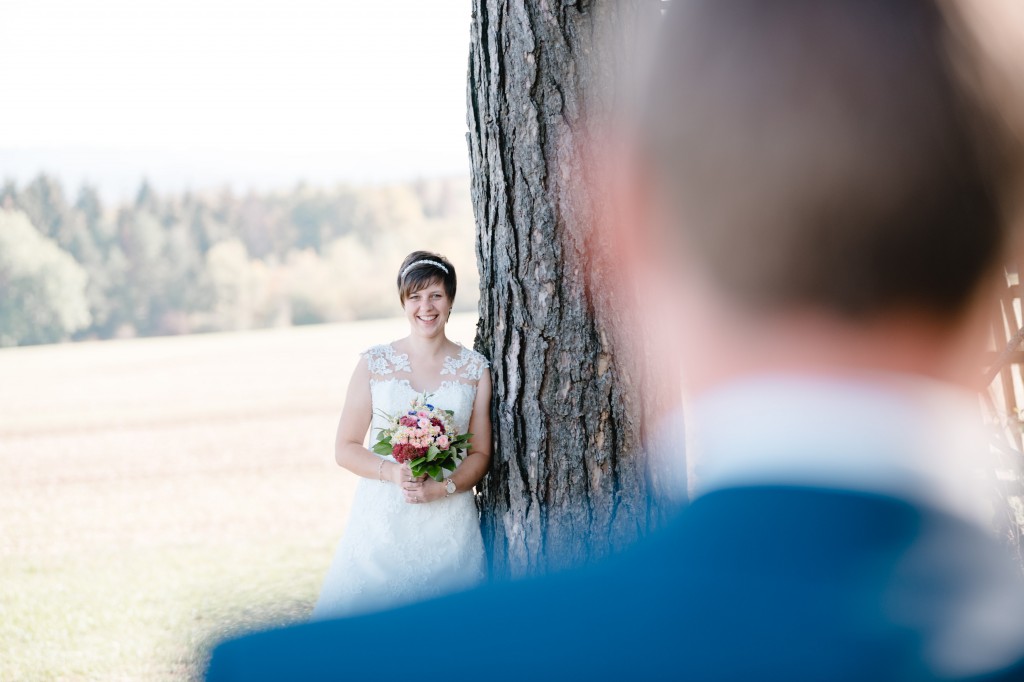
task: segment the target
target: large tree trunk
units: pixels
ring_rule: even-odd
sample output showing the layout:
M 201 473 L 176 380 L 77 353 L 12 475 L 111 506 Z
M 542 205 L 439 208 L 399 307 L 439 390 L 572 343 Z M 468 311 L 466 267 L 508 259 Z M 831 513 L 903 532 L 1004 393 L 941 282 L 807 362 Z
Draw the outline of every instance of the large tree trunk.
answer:
M 474 0 L 468 95 L 469 140 L 481 290 L 477 347 L 492 360 L 494 451 L 490 472 L 481 484 L 482 522 L 494 576 L 513 577 L 577 564 L 623 546 L 641 535 L 661 514 L 650 484 L 643 448 L 645 416 L 651 406 L 639 372 L 617 334 L 628 323 L 628 308 L 615 296 L 616 282 L 605 242 L 595 224 L 601 199 L 588 184 L 583 141 L 608 112 L 616 73 L 611 44 L 600 41 L 602 27 L 639 25 L 660 10 L 657 0 L 562 1 L 558 0 Z

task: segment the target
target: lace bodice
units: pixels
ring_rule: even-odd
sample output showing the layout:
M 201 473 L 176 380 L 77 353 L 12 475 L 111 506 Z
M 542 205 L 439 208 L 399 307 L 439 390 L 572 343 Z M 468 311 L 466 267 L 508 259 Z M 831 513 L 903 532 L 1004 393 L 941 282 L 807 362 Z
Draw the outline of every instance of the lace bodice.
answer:
M 371 348 L 364 352 L 371 375 L 371 394 L 374 413 L 371 429 L 371 442 L 375 442 L 378 431 L 388 425 L 387 415 L 395 415 L 407 409 L 410 401 L 430 386 L 412 386 L 409 377 L 412 373 L 408 355 L 398 353 L 391 344 L 383 344 Z M 460 434 L 468 431 L 478 381 L 489 364 L 482 354 L 461 346 L 459 355 L 446 357 L 438 378 L 440 382 L 434 390 L 428 390 L 432 403 L 444 409 L 453 410 L 456 427 Z

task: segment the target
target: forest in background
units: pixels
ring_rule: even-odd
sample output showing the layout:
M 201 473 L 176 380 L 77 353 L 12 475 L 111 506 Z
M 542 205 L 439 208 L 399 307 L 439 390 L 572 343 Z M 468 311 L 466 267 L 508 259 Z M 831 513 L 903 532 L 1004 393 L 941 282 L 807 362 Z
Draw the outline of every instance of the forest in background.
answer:
M 424 179 L 388 185 L 316 187 L 300 183 L 290 190 L 236 192 L 229 189 L 161 194 L 143 180 L 134 200 L 105 206 L 97 189 L 83 185 L 72 198 L 55 178 L 42 174 L 22 187 L 8 180 L 0 189 L 0 346 L 234 330 L 356 320 L 400 314 L 394 283 L 400 261 L 413 249 L 429 249 L 446 255 L 458 268 L 459 284 L 455 310 L 475 310 L 478 298 L 472 209 L 467 178 Z

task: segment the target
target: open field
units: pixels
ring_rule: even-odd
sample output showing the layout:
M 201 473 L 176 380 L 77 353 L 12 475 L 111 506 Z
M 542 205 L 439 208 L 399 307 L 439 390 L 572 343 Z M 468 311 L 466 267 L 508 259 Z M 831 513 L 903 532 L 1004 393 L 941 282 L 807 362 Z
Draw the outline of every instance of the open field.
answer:
M 306 618 L 344 524 L 355 479 L 333 463 L 333 436 L 347 381 L 360 349 L 405 335 L 405 321 L 401 319 L 254 332 L 77 344 L 0 350 L 0 680 L 182 680 L 201 675 L 210 644 L 227 633 Z M 476 316 L 458 315 L 449 323 L 450 337 L 471 346 Z

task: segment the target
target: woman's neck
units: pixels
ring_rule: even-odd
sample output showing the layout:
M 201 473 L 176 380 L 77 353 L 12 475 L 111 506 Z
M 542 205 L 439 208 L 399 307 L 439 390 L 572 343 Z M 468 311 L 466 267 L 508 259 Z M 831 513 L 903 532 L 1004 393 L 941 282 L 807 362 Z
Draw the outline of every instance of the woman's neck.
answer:
M 435 336 L 429 337 L 410 335 L 405 339 L 406 348 L 409 353 L 415 356 L 423 358 L 437 358 L 447 354 L 448 348 L 452 344 L 443 332 Z

